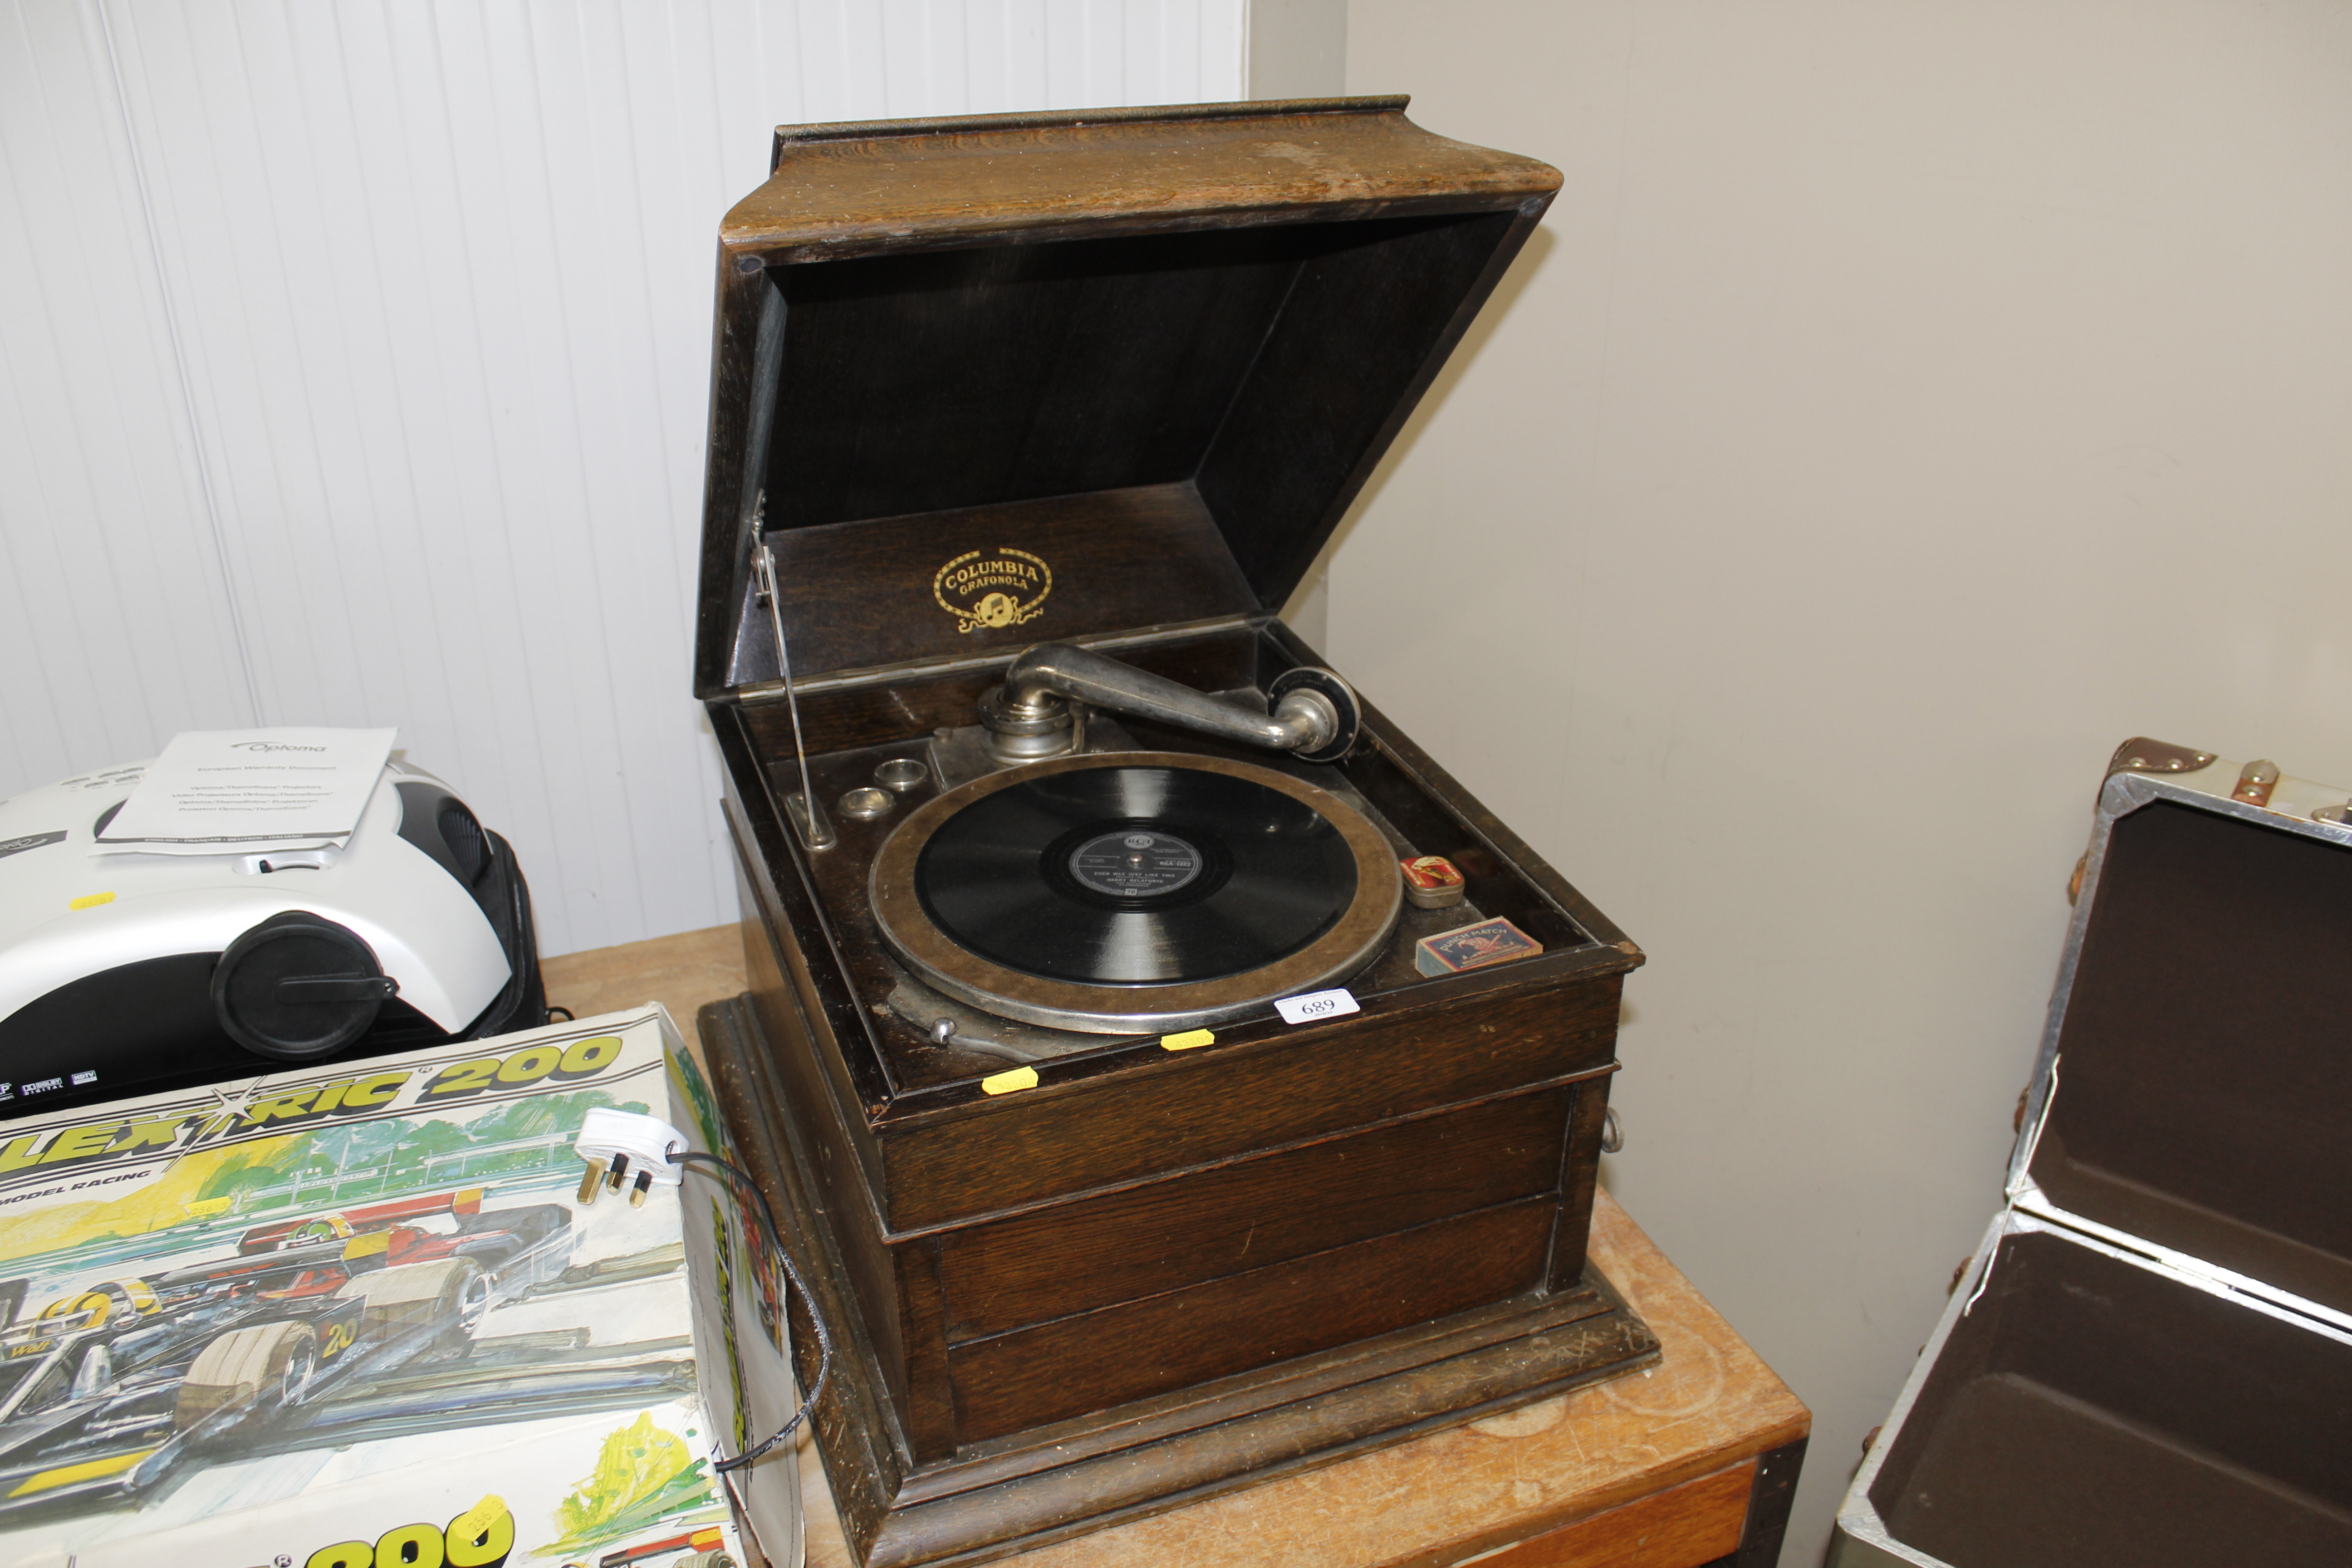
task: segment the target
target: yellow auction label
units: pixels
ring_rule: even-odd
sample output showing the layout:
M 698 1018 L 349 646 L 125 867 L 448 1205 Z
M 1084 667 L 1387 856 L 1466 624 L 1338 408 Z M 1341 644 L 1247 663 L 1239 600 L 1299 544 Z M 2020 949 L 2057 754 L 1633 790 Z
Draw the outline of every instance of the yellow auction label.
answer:
M 989 1095 L 998 1095 L 1034 1088 L 1040 1079 L 1034 1067 L 1024 1066 L 981 1079 L 981 1087 Z
M 116 895 L 112 890 L 77 897 L 69 901 L 68 910 L 79 910 L 106 905 L 115 900 Z
M 1215 1037 L 1213 1032 L 1207 1029 L 1196 1029 L 1189 1031 L 1163 1036 L 1160 1043 L 1164 1049 L 1173 1051 L 1193 1048 L 1213 1044 Z

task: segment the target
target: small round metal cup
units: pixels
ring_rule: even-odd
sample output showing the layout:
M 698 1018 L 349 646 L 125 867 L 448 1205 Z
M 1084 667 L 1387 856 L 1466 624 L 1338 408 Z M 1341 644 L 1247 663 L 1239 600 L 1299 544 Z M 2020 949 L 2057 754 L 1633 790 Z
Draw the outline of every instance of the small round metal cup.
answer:
M 869 786 L 859 786 L 847 791 L 839 799 L 836 809 L 842 816 L 857 820 L 871 820 L 883 816 L 891 811 L 896 804 L 895 798 L 884 790 Z

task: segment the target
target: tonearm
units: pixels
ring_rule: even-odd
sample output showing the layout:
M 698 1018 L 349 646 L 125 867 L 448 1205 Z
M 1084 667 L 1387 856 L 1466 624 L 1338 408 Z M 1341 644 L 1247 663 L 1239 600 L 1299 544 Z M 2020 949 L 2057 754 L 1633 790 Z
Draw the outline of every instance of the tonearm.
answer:
M 1268 711 L 1263 714 L 1068 643 L 1044 643 L 1027 649 L 1010 667 L 1003 683 L 982 700 L 981 712 L 991 754 L 1006 765 L 1064 754 L 1083 743 L 1082 718 L 1075 705 L 1086 704 L 1293 754 L 1306 763 L 1337 762 L 1351 750 L 1360 727 L 1360 707 L 1351 688 L 1331 670 L 1312 667 L 1294 668 L 1276 679 L 1267 690 Z

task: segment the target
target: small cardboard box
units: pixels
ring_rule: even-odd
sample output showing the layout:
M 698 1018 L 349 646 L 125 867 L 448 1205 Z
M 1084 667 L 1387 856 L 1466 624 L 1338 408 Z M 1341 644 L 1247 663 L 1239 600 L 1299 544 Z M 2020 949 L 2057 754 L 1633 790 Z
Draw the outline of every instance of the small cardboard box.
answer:
M 665 1012 L 656 1006 L 514 1035 L 75 1110 L 12 1124 L 0 1138 L 0 1562 L 79 1568 L 168 1562 L 179 1568 L 434 1568 L 799 1565 L 801 1542 L 791 1446 L 725 1477 L 713 1467 L 780 1426 L 793 1410 L 782 1297 L 764 1237 L 724 1174 L 701 1164 L 634 1205 L 624 1190 L 583 1205 L 574 1136 L 591 1107 L 644 1112 L 723 1152 L 708 1087 Z

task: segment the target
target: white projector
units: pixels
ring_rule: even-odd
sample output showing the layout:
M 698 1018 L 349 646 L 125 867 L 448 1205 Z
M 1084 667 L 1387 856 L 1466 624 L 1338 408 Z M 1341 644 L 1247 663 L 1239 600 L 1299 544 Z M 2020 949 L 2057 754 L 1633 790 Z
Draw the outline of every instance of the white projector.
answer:
M 379 1054 L 539 1026 L 546 1017 L 526 883 L 509 847 L 435 776 L 397 761 L 386 764 L 356 828 L 341 846 L 260 854 L 91 853 L 96 837 L 141 779 L 144 763 L 87 774 L 0 801 L 0 1116 L 268 1072 L 278 1063 Z

